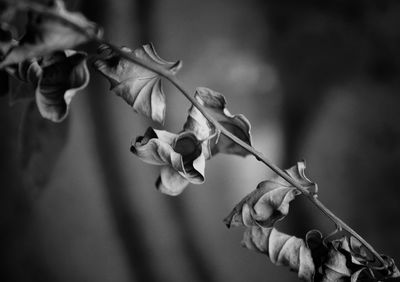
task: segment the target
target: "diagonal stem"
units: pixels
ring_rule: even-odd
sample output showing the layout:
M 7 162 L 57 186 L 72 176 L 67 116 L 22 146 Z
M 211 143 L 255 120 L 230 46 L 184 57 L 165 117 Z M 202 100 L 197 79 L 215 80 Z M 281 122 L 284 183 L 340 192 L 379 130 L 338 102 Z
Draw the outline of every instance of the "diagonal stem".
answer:
M 374 255 L 384 268 L 389 267 L 385 261 L 369 243 L 348 225 L 331 211 L 319 200 L 315 194 L 310 192 L 302 186 L 285 172 L 273 163 L 260 152 L 237 137 L 230 132 L 223 126 L 199 103 L 173 74 L 156 63 L 144 61 L 121 50 L 116 46 L 100 38 L 96 35 L 88 31 L 83 27 L 71 21 L 66 17 L 39 4 L 23 1 L 19 1 L 15 2 L 11 0 L 5 0 L 11 5 L 15 5 L 16 9 L 33 11 L 59 20 L 79 32 L 85 35 L 90 40 L 100 44 L 104 44 L 109 45 L 110 49 L 125 59 L 159 74 L 168 80 L 195 106 L 214 127 L 228 138 L 246 150 L 256 158 L 297 189 L 323 213 L 327 217 L 337 226 L 340 227 L 357 239 Z

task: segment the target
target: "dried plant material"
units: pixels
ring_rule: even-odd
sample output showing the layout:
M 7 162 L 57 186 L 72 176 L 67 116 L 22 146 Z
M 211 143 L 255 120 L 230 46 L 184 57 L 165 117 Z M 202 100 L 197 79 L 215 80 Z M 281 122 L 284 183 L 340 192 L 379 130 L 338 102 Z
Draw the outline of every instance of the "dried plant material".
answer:
M 108 46 L 102 45 L 99 49 L 100 54 L 105 57 L 94 62 L 94 67 L 110 81 L 110 89 L 117 95 L 121 97 L 137 112 L 146 116 L 159 123 L 164 123 L 165 117 L 165 110 L 166 104 L 160 75 L 144 67 L 134 63 L 122 57 L 118 54 L 113 52 Z M 168 62 L 160 58 L 151 44 L 147 44 L 133 51 L 126 47 L 122 47 L 121 50 L 142 61 L 158 65 L 167 71 L 172 74 L 176 74 L 181 67 L 181 62 Z
M 353 236 L 343 236 L 327 242 L 319 231 L 313 230 L 307 233 L 306 238 L 306 242 L 311 251 L 314 262 L 316 268 L 315 281 L 322 281 L 326 282 L 331 281 L 378 281 L 390 278 L 397 278 L 400 274 L 394 263 L 393 259 L 386 256 L 382 256 L 388 267 L 383 269 L 370 252 Z
M 251 135 L 250 131 L 251 127 L 250 123 L 244 115 L 232 115 L 226 107 L 226 99 L 222 94 L 204 87 L 200 87 L 196 89 L 195 98 L 215 119 L 234 135 L 251 146 Z M 184 127 L 185 130 L 194 132 L 201 140 L 210 137 L 215 130 L 214 126 L 207 121 L 207 120 L 195 106 L 192 106 L 189 111 L 189 115 Z M 244 156 L 248 155 L 249 152 L 225 136 L 217 134 L 217 135 L 209 140 L 209 145 L 210 155 L 214 155 L 218 153 L 232 154 Z
M 89 81 L 89 74 L 86 63 L 86 54 L 82 52 L 68 51 L 63 52 L 56 52 L 51 56 L 43 60 L 41 64 L 42 69 L 42 73 L 39 79 L 36 91 L 36 100 L 39 111 L 43 117 L 54 122 L 62 122 L 68 114 L 71 101 L 77 92 L 85 88 Z
M 300 279 L 306 281 L 313 281 L 315 269 L 310 250 L 302 239 L 282 233 L 274 228 L 266 228 L 258 226 L 253 226 L 247 228 L 244 234 L 242 245 L 247 248 L 267 255 L 273 264 L 280 266 L 286 266 L 297 273 Z
M 76 93 L 86 87 L 89 81 L 89 74 L 86 63 L 86 54 L 82 52 L 78 52 L 70 50 L 56 52 L 39 60 L 31 59 L 9 67 L 7 67 L 7 71 L 15 78 L 20 81 L 23 86 L 21 90 L 15 91 L 10 96 L 10 103 L 13 104 L 19 101 L 23 100 L 36 98 L 37 105 L 42 117 L 50 120 L 54 122 L 60 122 L 64 120 L 69 111 L 69 106 Z
M 180 165 L 181 161 L 177 160 L 175 165 L 173 161 L 167 161 L 170 165 L 161 169 L 161 174 L 156 183 L 157 188 L 162 192 L 171 195 L 179 195 L 189 183 L 200 184 L 204 182 L 204 172 L 205 160 L 209 159 L 215 154 L 219 152 L 223 153 L 244 155 L 242 151 L 236 148 L 236 144 L 232 142 L 227 146 L 227 142 L 218 142 L 214 139 L 216 135 L 214 130 L 211 125 L 193 105 L 189 110 L 189 114 L 185 124 L 181 133 L 177 135 L 163 131 L 155 130 L 151 129 L 142 137 L 137 138 L 131 149 L 133 153 L 146 162 L 157 165 L 165 164 L 165 159 L 173 159 L 170 155 L 177 152 L 181 154 L 184 158 L 183 160 L 187 167 Z M 240 138 L 244 138 L 245 142 L 251 143 L 250 131 L 250 125 L 247 120 L 242 116 L 232 116 L 225 107 L 225 100 L 221 94 L 211 90 L 197 89 L 195 97 L 201 104 L 212 111 L 218 119 L 229 125 L 235 135 Z M 150 142 L 148 142 L 150 134 L 156 135 L 149 139 L 156 138 Z M 198 174 L 201 170 L 201 181 L 198 181 Z M 162 151 L 162 155 L 168 155 L 168 158 L 158 156 Z M 190 172 L 195 172 L 194 182 Z M 166 142 L 160 143 L 163 138 Z M 165 145 L 168 144 L 167 151 Z M 221 148 L 219 144 L 223 144 Z
M 188 183 L 200 184 L 204 182 L 205 157 L 204 157 L 202 144 L 199 142 L 194 134 L 189 132 L 184 132 L 180 134 L 175 134 L 160 130 L 156 130 L 149 128 L 143 136 L 137 138 L 135 142 L 132 144 L 131 151 L 146 163 L 164 166 L 161 170 L 161 174 L 160 178 L 157 182 L 157 188 L 162 192 L 169 195 L 177 195 L 181 193 Z
M 289 204 L 300 192 L 280 176 L 275 176 L 270 180 L 264 181 L 259 184 L 256 189 L 239 202 L 224 221 L 228 227 L 233 226 L 239 226 L 243 225 L 247 226 L 260 225 L 266 227 L 271 227 L 275 222 L 284 218 L 289 213 Z M 309 190 L 316 190 L 316 185 L 305 176 L 305 169 L 306 167 L 304 162 L 298 162 L 297 164 L 286 171 L 294 180 Z
M 82 14 L 75 12 L 70 12 L 66 10 L 64 2 L 60 0 L 54 0 L 47 6 L 43 6 L 44 10 L 49 14 L 30 12 L 25 34 L 19 41 L 17 46 L 13 47 L 8 54 L 0 64 L 0 67 L 19 63 L 31 58 L 37 58 L 51 53 L 58 50 L 70 49 L 89 40 L 91 36 L 101 36 L 101 30 L 94 23 L 87 20 Z

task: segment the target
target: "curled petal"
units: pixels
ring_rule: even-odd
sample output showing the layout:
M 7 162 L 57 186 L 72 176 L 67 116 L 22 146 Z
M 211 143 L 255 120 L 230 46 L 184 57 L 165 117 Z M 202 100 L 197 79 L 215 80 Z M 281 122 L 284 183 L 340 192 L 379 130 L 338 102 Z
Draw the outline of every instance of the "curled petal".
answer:
M 282 233 L 274 228 L 266 228 L 257 226 L 253 226 L 246 229 L 242 243 L 243 246 L 251 250 L 254 250 L 266 254 L 270 259 L 272 263 L 289 267 L 292 270 L 297 272 L 299 278 L 305 281 L 313 281 L 315 271 L 315 267 L 313 261 L 310 250 L 302 239 Z
M 71 49 L 75 46 L 88 41 L 93 36 L 101 36 L 101 30 L 93 23 L 87 20 L 82 14 L 74 12 L 70 12 L 66 10 L 64 2 L 60 0 L 53 0 L 46 8 L 48 13 L 57 15 L 57 17 L 63 18 L 85 30 L 86 34 L 76 30 L 55 17 L 43 14 L 30 13 L 26 28 L 26 32 L 17 45 L 9 53 L 1 63 L 0 66 L 4 66 L 18 63 L 30 58 L 39 57 L 53 52 L 59 50 Z
M 224 221 L 228 227 L 244 225 L 248 226 L 257 225 L 261 225 L 265 227 L 271 227 L 277 221 L 282 219 L 288 214 L 290 202 L 299 194 L 298 190 L 279 176 L 276 176 L 270 180 L 264 181 L 259 184 L 256 189 L 239 202 Z M 296 165 L 285 171 L 293 177 L 296 181 L 309 189 L 316 188 L 315 184 L 308 179 L 304 174 L 305 166 L 305 162 L 300 162 Z
M 208 110 L 227 130 L 240 139 L 250 145 L 251 145 L 251 136 L 250 131 L 251 127 L 249 122 L 245 116 L 241 115 L 232 115 L 226 107 L 226 101 L 223 95 L 210 89 L 203 87 L 196 88 L 195 99 Z M 189 111 L 189 116 L 184 126 L 184 130 L 193 131 L 197 135 L 199 139 L 204 139 L 210 136 L 214 129 L 196 107 L 192 106 Z M 210 155 L 214 155 L 217 153 L 234 154 L 244 156 L 249 153 L 241 147 L 224 136 L 217 136 L 209 141 L 210 151 L 211 149 Z
M 86 63 L 86 54 L 81 52 L 69 51 L 62 52 L 56 52 L 42 64 L 42 72 L 36 88 L 36 99 L 39 111 L 43 117 L 55 122 L 60 122 L 64 120 L 68 113 L 69 109 L 69 104 L 76 93 L 86 87 L 89 81 L 89 74 Z
M 176 195 L 182 192 L 187 183 L 183 179 L 190 183 L 199 184 L 204 183 L 205 158 L 202 152 L 203 149 L 201 144 L 192 132 L 184 132 L 178 135 L 170 133 L 166 131 L 156 130 L 149 128 L 146 132 L 144 136 L 138 137 L 131 147 L 131 151 L 141 159 L 146 162 L 155 165 L 163 165 L 170 168 L 162 168 L 161 177 L 157 182 L 157 186 L 161 191 L 171 195 Z
M 106 45 L 99 46 L 99 53 L 105 57 L 94 62 L 94 67 L 109 80 L 111 86 L 111 90 L 117 95 L 123 98 L 135 111 L 153 119 L 153 120 L 163 124 L 165 117 L 165 95 L 162 88 L 161 78 L 158 74 L 139 65 L 125 59 L 115 53 Z M 181 67 L 181 61 L 169 62 L 160 58 L 156 52 L 152 44 L 147 44 L 133 51 L 125 46 L 120 49 L 137 59 L 150 64 L 156 64 L 172 74 L 175 74 Z

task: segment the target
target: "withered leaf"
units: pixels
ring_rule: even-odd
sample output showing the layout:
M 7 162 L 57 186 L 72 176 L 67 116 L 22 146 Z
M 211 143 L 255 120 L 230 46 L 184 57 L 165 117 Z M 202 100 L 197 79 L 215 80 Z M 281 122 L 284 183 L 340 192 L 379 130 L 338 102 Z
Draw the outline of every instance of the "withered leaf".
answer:
M 125 59 L 115 53 L 107 45 L 102 45 L 99 49 L 100 54 L 105 57 L 94 62 L 94 67 L 110 81 L 110 89 L 117 95 L 121 97 L 137 112 L 146 116 L 159 123 L 163 123 L 165 119 L 165 107 L 166 109 L 165 95 L 163 91 L 160 75 L 146 68 Z M 126 47 L 122 47 L 121 50 L 142 61 L 157 64 L 172 74 L 176 74 L 181 67 L 181 62 L 168 62 L 160 58 L 156 52 L 152 44 L 147 44 L 133 51 Z
M 131 151 L 146 163 L 164 166 L 161 170 L 161 174 L 160 178 L 157 182 L 157 188 L 162 192 L 169 195 L 179 195 L 189 183 L 200 184 L 204 182 L 204 178 L 205 158 L 203 152 L 203 145 L 199 142 L 194 134 L 190 132 L 184 132 L 180 134 L 174 134 L 166 131 L 149 128 L 144 135 L 137 138 L 131 147 Z
M 323 266 L 323 277 L 321 281 L 327 282 L 342 281 L 346 281 L 351 276 L 352 272 L 348 267 L 346 263 L 346 256 L 334 248 L 331 248 L 327 254 L 327 258 Z
M 307 245 L 311 250 L 315 266 L 317 270 L 315 277 L 315 281 L 373 281 L 378 281 L 390 278 L 394 278 L 399 276 L 399 272 L 392 259 L 384 255 L 380 255 L 387 264 L 387 268 L 382 268 L 380 263 L 378 263 L 371 253 L 357 239 L 352 236 L 343 236 L 331 241 L 324 239 L 319 231 L 314 230 L 307 233 L 306 240 Z
M 264 181 L 259 184 L 256 189 L 239 202 L 228 216 L 224 220 L 227 226 L 239 226 L 243 225 L 247 226 L 260 225 L 266 227 L 271 227 L 275 222 L 284 218 L 289 213 L 289 204 L 300 192 L 285 180 L 279 176 L 275 176 L 270 180 Z M 305 176 L 305 169 L 306 167 L 304 162 L 298 162 L 297 164 L 286 171 L 295 181 L 310 190 L 312 189 L 316 191 L 316 185 Z
M 272 263 L 289 267 L 292 270 L 297 272 L 299 278 L 305 281 L 313 281 L 315 271 L 315 267 L 313 261 L 310 250 L 302 239 L 282 233 L 274 228 L 266 228 L 258 226 L 253 226 L 247 228 L 244 234 L 242 245 L 248 249 L 260 252 L 267 255 L 270 259 Z
M 372 272 L 370 268 L 365 267 L 358 270 L 351 275 L 351 282 L 364 281 L 377 281 Z
M 94 23 L 87 20 L 82 14 L 75 12 L 70 12 L 66 10 L 64 2 L 60 0 L 52 0 L 48 6 L 44 6 L 50 14 L 52 13 L 65 20 L 65 22 L 51 15 L 34 13 L 34 12 L 29 13 L 29 17 L 25 33 L 16 46 L 12 48 L 8 54 L 0 64 L 0 67 L 18 63 L 30 58 L 36 58 L 60 50 L 70 49 L 89 40 L 91 36 L 101 36 L 101 31 Z M 66 22 L 70 22 L 79 27 L 87 33 L 84 34 Z
M 196 89 L 195 98 L 202 106 L 208 110 L 211 115 L 229 131 L 234 135 L 251 146 L 251 135 L 250 131 L 251 127 L 250 123 L 244 115 L 232 115 L 226 107 L 226 101 L 224 96 L 220 93 L 204 87 L 200 87 Z M 189 110 L 189 116 L 184 126 L 184 130 L 195 132 L 199 139 L 206 139 L 215 131 L 214 126 L 210 124 L 207 120 L 195 106 L 192 106 Z M 233 154 L 244 156 L 248 155 L 250 153 L 226 137 L 218 135 L 208 141 L 209 144 L 210 156 L 218 153 Z
M 24 174 L 24 179 L 29 185 L 39 190 L 43 188 L 48 183 L 56 163 L 67 141 L 69 122 L 67 120 L 61 124 L 55 124 L 47 120 L 42 118 L 36 106 L 34 101 L 29 102 L 22 119 L 22 123 L 20 129 L 20 134 L 19 138 L 20 150 L 19 154 L 21 167 Z
M 54 122 L 62 122 L 68 114 L 70 102 L 76 93 L 86 87 L 89 81 L 89 74 L 86 63 L 86 54 L 82 52 L 77 52 L 70 50 L 53 53 L 51 56 L 45 58 L 41 63 L 42 71 L 36 90 L 36 100 L 39 111 L 43 117 Z
M 7 71 L 15 78 L 22 82 L 16 86 L 23 89 L 15 89 L 10 96 L 10 104 L 35 97 L 39 111 L 43 117 L 54 122 L 60 122 L 64 120 L 68 113 L 69 109 L 69 104 L 76 93 L 86 87 L 89 81 L 89 74 L 86 63 L 86 54 L 82 52 L 78 52 L 71 50 L 57 51 L 48 56 L 46 56 L 39 60 L 33 59 L 24 61 L 18 64 L 7 67 Z M 31 89 L 35 89 L 33 93 Z

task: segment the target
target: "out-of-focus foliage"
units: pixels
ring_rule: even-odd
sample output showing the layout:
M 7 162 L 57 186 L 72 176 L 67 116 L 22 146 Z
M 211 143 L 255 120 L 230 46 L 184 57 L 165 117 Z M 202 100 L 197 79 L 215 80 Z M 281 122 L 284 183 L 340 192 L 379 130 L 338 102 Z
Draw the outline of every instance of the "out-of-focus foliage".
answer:
M 32 58 L 36 58 L 58 50 L 63 50 L 70 49 L 89 40 L 91 36 L 101 36 L 101 30 L 93 23 L 87 20 L 82 14 L 69 12 L 65 8 L 64 2 L 60 0 L 52 0 L 47 7 L 42 6 L 43 13 L 28 12 L 28 21 L 25 33 L 15 46 L 12 47 L 0 63 L 0 67 L 19 63 Z M 79 27 L 80 31 L 75 27 Z M 83 29 L 86 33 L 82 32 Z

